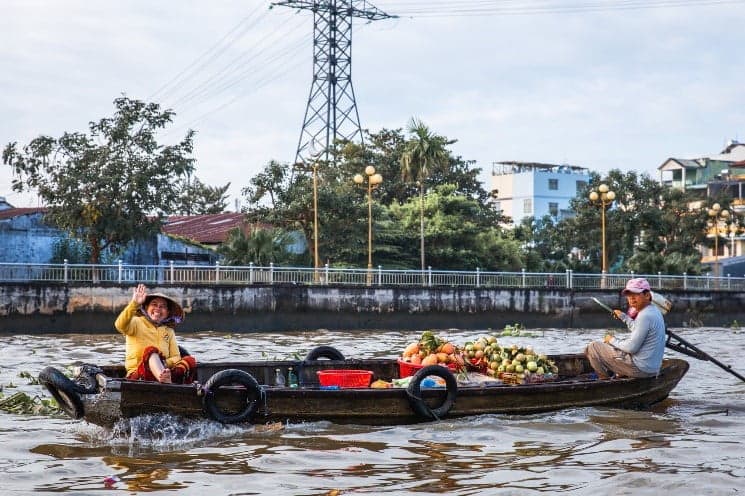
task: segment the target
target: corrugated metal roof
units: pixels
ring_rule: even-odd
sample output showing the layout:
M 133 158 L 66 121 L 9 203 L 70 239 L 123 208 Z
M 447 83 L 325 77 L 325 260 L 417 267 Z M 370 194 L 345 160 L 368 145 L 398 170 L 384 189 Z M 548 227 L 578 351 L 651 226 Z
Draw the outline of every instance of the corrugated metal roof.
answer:
M 250 230 L 250 226 L 245 220 L 245 216 L 241 213 L 230 212 L 228 213 L 189 216 L 174 216 L 168 217 L 162 228 L 162 232 L 169 235 L 182 237 L 205 244 L 215 244 L 224 242 L 227 238 L 229 231 L 234 228 L 241 228 L 246 233 Z
M 46 208 L 40 207 L 16 208 L 11 208 L 0 210 L 0 220 L 12 218 L 24 215 L 41 214 L 46 213 Z
M 218 244 L 224 242 L 227 238 L 229 231 L 234 228 L 240 228 L 246 233 L 250 232 L 252 226 L 245 221 L 245 216 L 241 213 L 230 212 L 217 214 L 188 216 L 172 216 L 167 218 L 161 230 L 164 234 L 182 237 L 202 244 Z M 8 219 L 25 215 L 42 214 L 46 212 L 46 208 L 14 208 L 0 210 L 0 220 Z

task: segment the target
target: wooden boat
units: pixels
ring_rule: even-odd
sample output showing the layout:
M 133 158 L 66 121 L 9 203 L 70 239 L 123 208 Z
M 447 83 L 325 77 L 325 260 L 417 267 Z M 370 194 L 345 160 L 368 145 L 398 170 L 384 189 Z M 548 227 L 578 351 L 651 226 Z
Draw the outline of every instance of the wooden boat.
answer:
M 461 382 L 446 368 L 435 364 L 415 372 L 406 388 L 328 388 L 320 385 L 317 372 L 333 370 L 367 370 L 372 372 L 372 380 L 382 379 L 390 381 L 401 376 L 397 359 L 344 359 L 338 351 L 327 346 L 320 347 L 331 360 L 312 350 L 306 360 L 208 363 L 199 363 L 197 383 L 187 385 L 125 380 L 123 366 L 82 366 L 79 374 L 72 380 L 53 367 L 45 368 L 38 378 L 71 417 L 110 427 L 121 419 L 162 412 L 183 416 L 212 419 L 224 423 L 250 423 L 321 421 L 376 425 L 393 425 L 486 414 L 528 414 L 578 407 L 599 406 L 644 409 L 666 398 L 688 370 L 689 364 L 683 359 L 665 359 L 660 373 L 656 377 L 597 380 L 583 354 L 554 355 L 549 357 L 559 367 L 556 381 L 514 385 L 495 380 L 484 382 Z M 285 378 L 291 366 L 297 372 L 298 387 L 273 386 L 277 368 Z M 423 387 L 432 375 L 442 378 L 447 387 Z

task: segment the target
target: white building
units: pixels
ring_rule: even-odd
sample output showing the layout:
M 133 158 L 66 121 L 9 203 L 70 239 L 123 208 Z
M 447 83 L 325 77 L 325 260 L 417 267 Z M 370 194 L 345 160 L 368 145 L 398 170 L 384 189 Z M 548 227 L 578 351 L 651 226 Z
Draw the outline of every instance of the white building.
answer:
M 519 225 L 525 217 L 541 218 L 547 214 L 558 220 L 574 215 L 569 206 L 570 200 L 576 197 L 589 183 L 589 169 L 576 166 L 546 164 L 527 162 L 495 162 L 492 167 L 492 190 L 496 208 L 512 219 L 513 225 Z

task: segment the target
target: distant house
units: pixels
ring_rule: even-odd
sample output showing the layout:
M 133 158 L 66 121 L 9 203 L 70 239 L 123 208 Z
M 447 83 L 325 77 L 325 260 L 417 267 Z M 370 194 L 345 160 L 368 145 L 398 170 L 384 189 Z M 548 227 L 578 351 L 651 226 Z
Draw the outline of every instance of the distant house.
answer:
M 729 181 L 734 178 L 736 173 L 737 181 L 745 180 L 743 169 L 738 166 L 737 172 L 733 171 L 733 165 L 745 161 L 745 144 L 732 139 L 719 154 L 696 158 L 668 158 L 658 168 L 660 182 L 668 186 L 685 190 L 697 190 L 702 193 L 701 197 L 710 196 L 706 194 L 710 184 L 716 182 Z
M 3 210 L 4 210 L 11 208 L 15 208 L 9 203 L 8 203 L 5 197 L 0 196 L 0 211 Z
M 151 238 L 132 243 L 114 260 L 109 260 L 103 263 L 117 263 L 120 259 L 124 264 L 137 265 L 164 265 L 172 263 L 178 265 L 214 265 L 220 258 L 215 249 L 227 240 L 230 231 L 237 228 L 248 234 L 257 228 L 269 228 L 270 226 L 247 223 L 243 213 L 228 212 L 217 214 L 168 217 L 161 228 L 161 233 Z M 49 225 L 44 220 L 45 208 L 15 208 L 0 197 L 0 263 L 49 263 L 53 258 L 55 245 L 68 236 L 64 231 Z M 303 253 L 307 248 L 302 233 L 293 233 L 293 244 L 287 249 L 294 253 Z
M 46 224 L 43 220 L 46 209 L 42 208 L 15 208 L 6 202 L 4 198 L 0 197 L 0 262 L 11 263 L 48 263 L 53 255 L 53 246 L 65 235 L 61 231 Z
M 513 225 L 519 225 L 525 217 L 541 218 L 547 214 L 558 220 L 574 215 L 570 208 L 570 201 L 587 186 L 589 179 L 589 169 L 576 166 L 511 161 L 513 162 L 496 162 L 492 168 L 492 188 L 494 205 L 504 215 L 512 218 Z
M 252 228 L 245 220 L 245 215 L 241 213 L 228 212 L 228 213 L 188 216 L 169 216 L 161 229 L 163 241 L 159 243 L 158 252 L 160 263 L 205 263 L 212 264 L 219 259 L 215 252 L 216 248 L 226 240 L 230 231 L 237 228 L 248 234 Z M 194 243 L 201 248 L 194 251 Z
M 139 241 L 128 246 L 118 258 L 107 262 L 114 263 L 120 260 L 124 263 L 136 265 L 185 264 L 192 265 L 213 264 L 220 258 L 214 250 L 218 245 L 226 240 L 229 231 L 236 227 L 248 232 L 249 227 L 241 213 L 223 213 L 223 214 L 192 216 L 175 216 L 168 219 L 164 225 L 161 233 L 149 239 Z M 15 208 L 0 196 L 0 262 L 9 263 L 49 263 L 53 258 L 56 244 L 67 237 L 66 232 L 48 224 L 44 221 L 45 208 Z
M 729 205 L 729 217 L 717 219 L 716 227 L 712 218 L 707 236 L 711 240 L 716 238 L 716 242 L 712 246 L 702 245 L 700 249 L 702 256 L 702 263 L 711 265 L 713 274 L 742 276 L 745 272 L 745 220 L 740 218 L 745 212 L 745 144 L 732 139 L 719 154 L 691 159 L 669 158 L 658 167 L 661 184 L 693 193 L 696 200 L 688 204 L 691 210 L 700 210 L 708 207 L 714 199 L 727 198 Z

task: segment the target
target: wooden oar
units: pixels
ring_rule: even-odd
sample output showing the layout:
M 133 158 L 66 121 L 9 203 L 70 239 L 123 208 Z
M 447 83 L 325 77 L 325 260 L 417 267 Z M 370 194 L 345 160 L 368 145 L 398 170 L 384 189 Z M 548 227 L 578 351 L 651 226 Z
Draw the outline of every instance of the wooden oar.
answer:
M 713 363 L 741 380 L 745 382 L 745 377 L 736 372 L 730 365 L 726 365 L 700 349 L 694 345 L 688 342 L 673 332 L 666 328 L 665 332 L 668 337 L 666 341 L 665 346 L 673 350 L 691 357 L 704 361 L 709 361 Z M 613 315 L 613 310 L 593 296 L 592 298 L 598 305 L 607 310 Z M 673 339 L 678 341 L 673 343 Z
M 741 380 L 745 383 L 745 377 L 734 371 L 730 365 L 726 365 L 701 350 L 694 345 L 686 341 L 670 330 L 666 329 L 666 333 L 668 337 L 665 346 L 681 353 L 703 361 L 709 361 L 713 363 Z M 678 342 L 671 342 L 674 338 Z
M 606 305 L 596 298 L 594 297 L 592 297 L 592 301 L 593 300 L 600 306 L 606 310 L 613 315 L 613 311 L 610 307 Z

